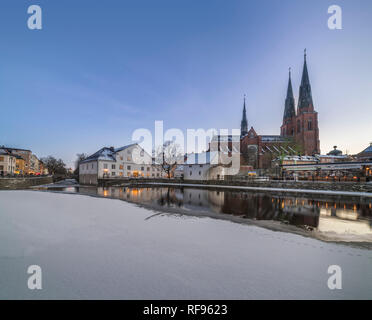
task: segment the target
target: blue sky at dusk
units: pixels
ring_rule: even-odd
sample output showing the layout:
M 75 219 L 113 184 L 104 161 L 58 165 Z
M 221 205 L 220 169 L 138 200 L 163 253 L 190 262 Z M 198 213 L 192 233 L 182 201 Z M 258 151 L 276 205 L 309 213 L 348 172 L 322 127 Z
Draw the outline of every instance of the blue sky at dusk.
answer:
M 104 146 L 120 146 L 130 143 L 132 132 L 138 128 L 153 129 L 155 120 L 163 120 L 165 128 L 230 128 L 240 128 L 243 95 L 247 94 L 247 112 L 249 127 L 253 126 L 258 134 L 278 134 L 282 120 L 288 77 L 288 67 L 292 67 L 292 85 L 297 100 L 303 62 L 303 50 L 307 47 L 309 72 L 315 108 L 319 113 L 320 140 L 322 153 L 326 153 L 336 144 L 340 150 L 356 153 L 367 147 L 372 137 L 372 0 L 339 1 L 271 0 L 242 1 L 210 0 L 108 0 L 104 1 L 72 0 L 2 0 L 0 28 L 1 35 L 0 94 L 0 145 L 29 148 L 39 157 L 50 155 L 61 157 L 71 167 L 77 153 L 91 153 Z M 39 31 L 27 29 L 27 7 L 32 4 L 39 4 L 43 10 L 43 29 Z M 343 13 L 343 30 L 328 30 L 328 7 L 333 4 L 341 6 Z

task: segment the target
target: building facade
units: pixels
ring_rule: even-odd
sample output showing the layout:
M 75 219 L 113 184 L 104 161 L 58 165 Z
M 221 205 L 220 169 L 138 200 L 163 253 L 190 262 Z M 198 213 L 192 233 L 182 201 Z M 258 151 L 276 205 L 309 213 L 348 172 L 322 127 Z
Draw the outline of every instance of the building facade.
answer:
M 4 149 L 0 149 L 0 175 L 3 176 L 8 175 L 12 175 L 15 173 L 16 167 L 16 157 L 9 152 L 8 150 Z
M 12 155 L 19 156 L 23 159 L 24 159 L 23 169 L 23 173 L 21 174 L 29 174 L 31 169 L 31 160 L 32 154 L 31 150 L 15 148 L 3 147 L 5 149 L 9 151 Z
M 289 73 L 289 79 L 283 119 L 283 123 L 281 127 L 281 136 L 291 138 L 300 147 L 303 155 L 311 155 L 320 154 L 319 128 L 318 127 L 318 113 L 315 111 L 313 102 L 310 82 L 308 72 L 306 57 L 306 53 L 305 51 L 303 70 L 299 94 L 298 104 L 296 113 L 294 108 L 295 104 L 295 100 L 293 94 L 291 79 L 291 73 Z
M 79 167 L 79 180 L 81 184 L 98 184 L 98 179 L 111 178 L 158 178 L 165 177 L 164 173 L 160 165 L 154 164 L 152 157 L 142 148 L 137 144 L 132 144 L 117 149 L 105 147 L 80 162 Z
M 241 143 L 242 165 L 250 165 L 257 169 L 267 169 L 273 167 L 273 161 L 279 157 L 298 155 L 313 156 L 320 153 L 320 147 L 318 121 L 318 114 L 314 108 L 305 51 L 302 78 L 299 93 L 298 107 L 296 111 L 291 78 L 291 71 L 289 71 L 289 76 L 287 92 L 284 109 L 283 121 L 281 126 L 279 135 L 259 135 L 252 126 L 248 131 L 248 123 L 246 117 L 246 104 L 244 98 L 243 112 L 243 116 L 241 124 Z

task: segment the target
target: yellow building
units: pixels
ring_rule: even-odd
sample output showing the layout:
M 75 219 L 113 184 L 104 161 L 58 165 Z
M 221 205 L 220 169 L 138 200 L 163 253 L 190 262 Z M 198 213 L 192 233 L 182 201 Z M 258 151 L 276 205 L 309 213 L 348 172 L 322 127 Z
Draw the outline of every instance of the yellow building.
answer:
M 17 155 L 16 158 L 16 167 L 15 174 L 25 174 L 25 161 L 22 157 Z

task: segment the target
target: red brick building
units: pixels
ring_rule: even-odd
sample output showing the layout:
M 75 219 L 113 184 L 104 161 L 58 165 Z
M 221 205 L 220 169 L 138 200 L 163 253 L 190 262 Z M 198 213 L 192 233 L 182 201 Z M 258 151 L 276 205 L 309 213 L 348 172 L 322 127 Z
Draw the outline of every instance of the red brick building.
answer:
M 319 128 L 318 127 L 318 114 L 314 109 L 313 101 L 306 60 L 306 53 L 305 51 L 304 59 L 304 63 L 301 83 L 300 87 L 298 104 L 296 113 L 294 107 L 295 103 L 293 94 L 290 73 L 289 76 L 289 80 L 284 114 L 283 119 L 283 123 L 281 127 L 281 136 L 292 138 L 301 148 L 304 155 L 311 155 L 320 154 Z
M 305 155 L 311 155 L 320 154 L 320 147 L 318 123 L 318 114 L 314 109 L 310 83 L 307 66 L 306 55 L 305 50 L 302 78 L 299 93 L 299 97 L 297 111 L 295 109 L 295 102 L 291 80 L 291 75 L 290 71 L 282 125 L 280 129 L 280 135 L 258 135 L 252 126 L 248 131 L 248 123 L 246 117 L 246 107 L 244 98 L 243 115 L 241 126 L 241 151 L 244 165 L 251 165 L 255 168 L 270 168 L 272 165 L 272 160 L 284 155 L 298 154 Z

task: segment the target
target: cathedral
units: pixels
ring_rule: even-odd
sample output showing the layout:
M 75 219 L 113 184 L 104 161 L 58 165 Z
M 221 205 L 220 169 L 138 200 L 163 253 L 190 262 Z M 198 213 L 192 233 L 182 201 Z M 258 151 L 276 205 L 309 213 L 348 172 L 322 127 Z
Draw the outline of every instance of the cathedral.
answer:
M 264 169 L 272 167 L 272 161 L 282 155 L 310 155 L 320 154 L 320 147 L 318 121 L 318 114 L 314 108 L 306 58 L 306 49 L 304 55 L 304 63 L 297 107 L 297 111 L 295 108 L 295 101 L 293 93 L 291 78 L 291 70 L 289 73 L 288 87 L 285 102 L 283 120 L 280 130 L 280 135 L 258 135 L 252 126 L 249 130 L 246 114 L 246 103 L 244 96 L 243 113 L 241 124 L 241 146 L 242 160 L 244 165 L 250 165 L 256 168 Z

